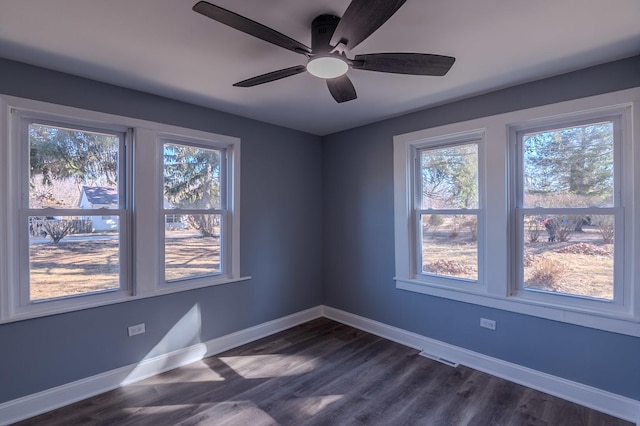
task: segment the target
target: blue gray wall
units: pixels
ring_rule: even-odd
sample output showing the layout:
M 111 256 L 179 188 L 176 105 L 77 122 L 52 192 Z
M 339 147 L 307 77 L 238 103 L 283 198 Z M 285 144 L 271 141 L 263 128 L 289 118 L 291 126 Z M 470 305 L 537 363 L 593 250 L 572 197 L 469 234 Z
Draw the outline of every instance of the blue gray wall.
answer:
M 254 277 L 248 281 L 36 319 L 0 325 L 0 403 L 139 361 L 148 355 L 155 355 L 207 340 L 322 304 L 322 196 L 322 145 L 319 137 L 167 99 L 6 60 L 0 59 L 0 93 L 187 127 L 241 138 L 241 274 Z M 147 330 L 145 334 L 128 338 L 125 327 L 145 321 Z
M 483 307 L 396 289 L 394 280 L 393 189 L 393 136 L 422 129 L 598 94 L 640 86 L 640 56 L 623 60 L 483 95 L 324 137 L 323 147 L 324 189 L 324 304 L 494 357 L 640 400 L 640 339 Z M 495 332 L 482 329 L 477 325 L 480 317 L 496 319 L 500 325 Z
M 392 139 L 394 135 L 445 124 L 632 87 L 640 86 L 640 56 L 448 104 L 322 138 L 179 102 L 1 59 L 0 64 L 0 93 L 134 117 L 239 137 L 242 141 L 241 254 L 242 274 L 254 277 L 249 281 L 107 306 L 43 318 L 0 325 L 0 403 L 132 363 L 144 358 L 210 339 L 324 303 L 340 309 L 531 368 L 639 399 L 640 368 L 640 339 L 403 291 L 395 289 L 394 274 Z M 477 327 L 479 316 L 494 318 L 501 325 L 495 333 Z M 147 332 L 134 338 L 126 337 L 126 326 L 145 321 Z

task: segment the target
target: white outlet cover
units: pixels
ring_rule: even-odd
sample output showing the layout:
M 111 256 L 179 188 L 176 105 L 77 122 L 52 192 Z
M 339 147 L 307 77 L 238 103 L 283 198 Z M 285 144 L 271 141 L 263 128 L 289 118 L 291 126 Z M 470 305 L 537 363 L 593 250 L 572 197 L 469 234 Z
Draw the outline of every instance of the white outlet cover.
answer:
M 480 326 L 484 328 L 489 328 L 487 329 L 495 330 L 496 328 L 496 321 L 488 319 L 482 318 L 480 320 Z
M 142 323 L 137 325 L 131 326 L 128 327 L 128 334 L 129 336 L 133 336 L 139 334 L 145 333 L 146 329 L 144 323 Z

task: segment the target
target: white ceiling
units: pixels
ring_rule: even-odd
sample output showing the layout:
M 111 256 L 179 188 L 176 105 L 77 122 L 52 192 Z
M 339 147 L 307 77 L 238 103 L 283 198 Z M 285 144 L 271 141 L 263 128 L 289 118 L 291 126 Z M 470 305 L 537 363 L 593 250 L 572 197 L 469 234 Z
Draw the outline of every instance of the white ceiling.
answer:
M 337 104 L 331 97 L 324 82 L 306 73 L 251 88 L 232 88 L 233 83 L 271 71 L 305 63 L 304 57 L 222 25 L 190 10 L 197 0 L 0 0 L 0 56 L 73 74 L 144 91 L 291 128 L 322 135 L 354 127 L 449 101 L 634 55 L 640 54 L 640 0 L 410 0 L 374 34 L 350 52 L 350 57 L 356 54 L 386 52 L 418 52 L 455 56 L 457 60 L 450 72 L 443 77 L 397 75 L 350 69 L 349 75 L 358 93 L 358 100 Z M 210 2 L 257 21 L 310 46 L 310 23 L 316 15 L 330 13 L 341 17 L 350 0 L 210 0 Z

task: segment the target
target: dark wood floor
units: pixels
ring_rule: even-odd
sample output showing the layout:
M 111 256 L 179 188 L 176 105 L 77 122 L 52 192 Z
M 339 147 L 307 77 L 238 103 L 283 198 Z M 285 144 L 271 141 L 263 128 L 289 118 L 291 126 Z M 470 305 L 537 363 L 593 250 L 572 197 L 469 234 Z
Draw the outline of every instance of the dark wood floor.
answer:
M 81 424 L 120 425 L 383 425 L 566 425 L 575 426 L 602 425 L 611 426 L 632 424 L 519 385 L 461 366 L 453 368 L 420 356 L 415 350 L 323 318 L 313 321 L 210 358 L 74 404 L 20 423 L 24 425 L 70 425 Z

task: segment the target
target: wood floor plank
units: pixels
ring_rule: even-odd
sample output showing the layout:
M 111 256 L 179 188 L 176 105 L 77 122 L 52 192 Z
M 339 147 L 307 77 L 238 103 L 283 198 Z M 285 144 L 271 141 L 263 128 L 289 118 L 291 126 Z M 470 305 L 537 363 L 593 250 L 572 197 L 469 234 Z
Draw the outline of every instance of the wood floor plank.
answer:
M 24 421 L 20 425 L 164 425 L 386 425 L 415 425 L 456 426 L 460 425 L 603 426 L 633 426 L 630 423 L 463 366 L 455 368 L 418 355 L 418 351 L 324 318 L 320 318 L 200 361 Z
M 509 422 L 513 424 L 524 424 L 534 426 L 546 426 L 550 424 L 545 419 L 545 414 L 544 414 L 547 403 L 547 395 L 541 393 L 526 387 L 518 404 L 517 409 L 513 412 Z
M 314 370 L 299 374 L 294 370 L 289 372 L 290 376 L 282 377 L 276 377 L 263 385 L 257 386 L 236 397 L 243 400 L 259 401 L 259 405 L 265 412 L 270 414 L 292 395 L 296 397 L 303 397 L 309 393 L 314 394 L 315 390 L 340 377 L 344 374 L 341 369 L 349 369 L 361 366 L 361 354 L 375 352 L 375 350 L 369 350 L 377 344 L 383 346 L 386 342 L 377 337 L 362 332 L 359 338 L 355 338 L 349 341 L 343 341 L 339 339 L 329 340 L 321 343 L 322 348 L 313 351 L 317 356 Z M 242 411 L 237 407 L 227 407 L 238 411 Z M 336 354 L 341 356 L 336 359 Z
M 329 361 L 335 353 L 346 354 L 365 350 L 367 346 L 373 343 L 382 341 L 382 339 L 362 332 L 354 333 L 354 330 L 343 327 L 335 328 L 331 338 L 319 339 L 312 339 L 304 342 L 294 338 L 295 343 L 279 350 L 279 355 L 295 356 L 303 360 L 307 357 L 307 362 L 303 362 L 296 366 L 277 371 L 273 370 L 267 372 L 271 379 L 249 388 L 244 392 L 233 396 L 235 400 L 246 401 L 259 401 L 263 410 L 272 406 L 272 401 L 278 401 L 283 399 L 296 388 L 309 388 L 312 382 L 325 379 L 324 375 L 317 373 L 323 370 L 330 371 L 334 369 Z M 243 407 L 238 404 L 228 404 L 222 407 L 214 407 L 189 419 L 187 424 L 195 424 L 199 421 L 207 421 L 214 416 L 232 417 L 236 415 L 242 415 Z M 213 358 L 223 361 L 236 356 L 241 356 L 241 352 L 234 350 Z M 339 338 L 345 333 L 351 334 L 352 338 L 347 340 Z M 251 372 L 245 370 L 245 374 Z
M 365 383 L 368 388 L 362 395 L 367 399 L 360 404 L 354 404 L 353 411 L 344 400 L 341 409 L 349 417 L 352 413 L 356 420 L 363 424 L 383 424 L 390 416 L 394 418 L 399 415 L 413 399 L 424 392 L 428 392 L 431 387 L 435 387 L 442 371 L 437 363 L 418 356 L 414 350 L 412 355 L 402 358 L 401 368 L 396 377 L 388 377 L 384 380 L 376 381 L 371 384 Z M 342 421 L 347 421 L 348 417 L 342 416 Z
M 437 374 L 431 381 L 432 385 L 424 389 L 419 384 L 414 390 L 415 394 L 411 399 L 407 401 L 402 410 L 400 415 L 394 419 L 404 422 L 404 424 L 444 424 L 442 420 L 447 417 L 453 418 L 451 411 L 459 412 L 457 408 L 453 404 L 456 393 L 464 384 L 472 373 L 472 369 L 462 368 L 442 368 L 442 365 L 438 365 Z M 471 407 L 468 403 L 466 407 Z
M 485 397 L 478 403 L 483 409 L 477 411 L 470 421 L 470 424 L 482 424 L 493 425 L 508 424 L 509 420 L 517 406 L 517 404 L 521 397 L 519 390 L 518 385 L 507 381 L 492 377 L 485 389 Z

